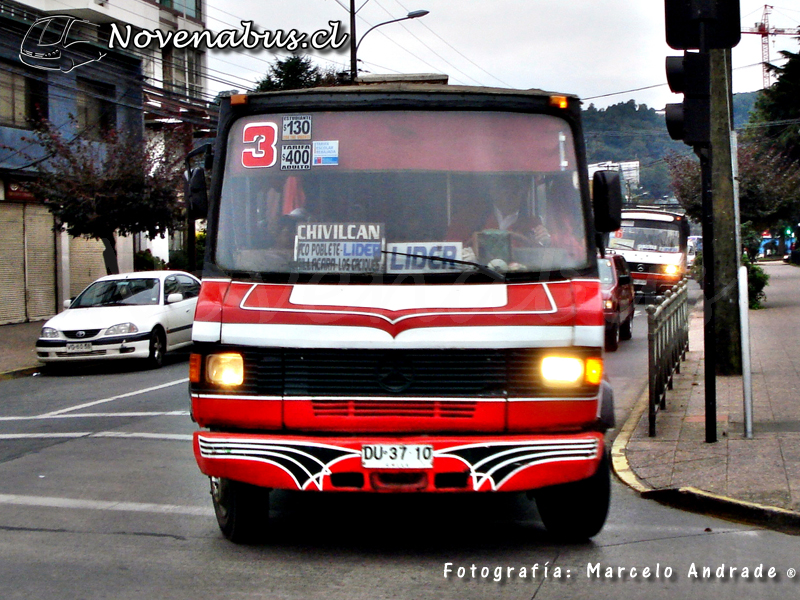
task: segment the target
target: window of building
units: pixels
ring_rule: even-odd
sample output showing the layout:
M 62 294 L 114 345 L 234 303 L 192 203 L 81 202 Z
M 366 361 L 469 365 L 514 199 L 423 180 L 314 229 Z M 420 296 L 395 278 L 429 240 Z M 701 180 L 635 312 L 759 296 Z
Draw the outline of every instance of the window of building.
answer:
M 201 54 L 198 52 L 187 48 L 186 53 L 187 79 L 188 89 L 189 96 L 195 97 L 199 97 L 201 90 L 201 79 L 200 72 Z
M 114 86 L 77 78 L 77 118 L 78 126 L 88 139 L 100 140 L 105 133 L 116 127 L 116 107 L 114 101 Z
M 202 0 L 160 0 L 160 4 L 165 7 L 176 11 L 187 17 L 198 19 L 202 19 Z
M 45 83 L 12 71 L 0 63 L 0 125 L 19 127 L 30 127 L 33 122 L 43 118 L 47 118 L 47 88 Z
M 198 96 L 201 92 L 201 84 L 200 65 L 202 57 L 201 53 L 190 48 L 180 48 L 168 47 L 163 50 L 162 58 L 163 62 L 163 80 L 165 89 L 180 95 Z

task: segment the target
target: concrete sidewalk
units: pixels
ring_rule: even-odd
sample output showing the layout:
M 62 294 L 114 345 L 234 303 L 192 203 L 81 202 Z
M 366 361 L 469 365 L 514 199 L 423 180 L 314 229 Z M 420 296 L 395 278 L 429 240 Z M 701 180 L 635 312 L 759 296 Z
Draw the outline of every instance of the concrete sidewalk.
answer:
M 639 401 L 617 437 L 612 450 L 615 469 L 622 480 L 644 495 L 693 509 L 800 530 L 800 352 L 793 342 L 800 329 L 800 268 L 780 263 L 763 265 L 770 278 L 763 310 L 749 311 L 750 321 L 754 409 L 754 438 L 744 438 L 742 377 L 717 377 L 717 443 L 705 443 L 705 403 L 702 302 L 692 314 L 690 322 L 690 350 L 679 374 L 675 377 L 673 390 L 667 391 L 667 409 L 657 415 L 657 437 L 648 438 L 647 392 Z

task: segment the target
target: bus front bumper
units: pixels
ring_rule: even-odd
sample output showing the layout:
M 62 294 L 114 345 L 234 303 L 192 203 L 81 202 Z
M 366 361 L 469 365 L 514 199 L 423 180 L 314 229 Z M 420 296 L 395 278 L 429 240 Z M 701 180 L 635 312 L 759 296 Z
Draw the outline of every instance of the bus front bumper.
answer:
M 194 435 L 194 453 L 201 471 L 211 477 L 225 478 L 273 489 L 320 491 L 405 492 L 464 492 L 523 491 L 586 479 L 596 472 L 604 451 L 604 434 L 597 432 L 500 436 L 380 436 L 368 437 L 296 436 L 198 431 Z M 376 466 L 377 454 L 385 460 Z

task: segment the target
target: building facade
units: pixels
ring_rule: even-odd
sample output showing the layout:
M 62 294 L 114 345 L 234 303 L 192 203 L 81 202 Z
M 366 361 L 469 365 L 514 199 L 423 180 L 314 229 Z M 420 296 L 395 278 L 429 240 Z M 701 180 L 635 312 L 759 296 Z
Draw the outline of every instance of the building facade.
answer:
M 204 0 L 34 0 L 23 2 L 0 0 L 0 213 L 0 324 L 45 319 L 59 311 L 64 300 L 75 296 L 90 282 L 105 274 L 102 243 L 55 232 L 52 214 L 25 189 L 25 182 L 35 175 L 35 163 L 48 158 L 31 138 L 36 119 L 47 118 L 59 129 L 77 128 L 85 137 L 99 139 L 106 129 L 138 131 L 145 135 L 157 135 L 162 128 L 188 122 L 200 130 L 210 119 L 200 95 L 205 88 L 203 51 L 151 47 L 138 50 L 109 49 L 108 40 L 112 23 L 138 30 L 203 29 Z M 134 238 L 119 238 L 117 244 L 120 271 L 133 271 Z

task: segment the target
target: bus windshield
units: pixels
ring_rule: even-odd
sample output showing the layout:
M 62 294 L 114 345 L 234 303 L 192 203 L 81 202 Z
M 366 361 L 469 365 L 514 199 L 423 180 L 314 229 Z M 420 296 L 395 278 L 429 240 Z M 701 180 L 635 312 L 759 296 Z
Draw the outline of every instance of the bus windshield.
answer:
M 653 221 L 637 220 L 636 222 L 623 220 L 621 228 L 610 234 L 608 248 L 615 250 L 623 250 L 646 251 L 665 253 L 677 253 L 681 252 L 680 233 L 680 227 L 676 224 L 660 221 Z
M 216 228 L 215 263 L 223 269 L 268 274 L 390 275 L 422 274 L 457 277 L 484 268 L 524 279 L 538 272 L 586 268 L 590 260 L 574 142 L 569 125 L 555 116 L 491 112 L 375 111 L 340 111 L 302 114 L 255 115 L 238 119 L 230 129 Z

